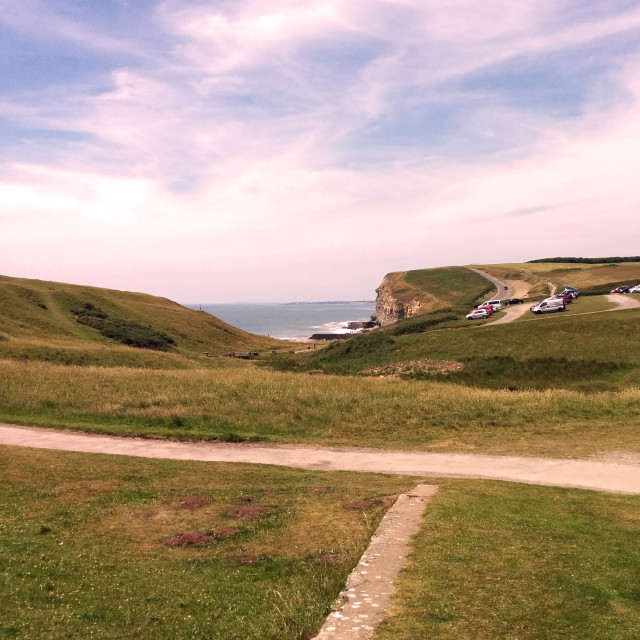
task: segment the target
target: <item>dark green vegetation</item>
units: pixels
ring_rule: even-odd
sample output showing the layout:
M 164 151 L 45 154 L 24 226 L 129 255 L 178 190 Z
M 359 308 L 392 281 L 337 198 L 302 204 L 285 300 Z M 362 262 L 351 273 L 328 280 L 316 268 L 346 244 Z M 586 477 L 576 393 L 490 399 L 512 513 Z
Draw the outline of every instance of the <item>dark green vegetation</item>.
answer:
M 136 322 L 111 317 L 90 302 L 86 302 L 78 309 L 70 310 L 75 316 L 77 322 L 97 329 L 103 336 L 133 347 L 164 351 L 176 345 L 175 340 L 166 334 L 155 330 L 150 326 L 141 325 Z
M 424 358 L 459 361 L 465 365 L 460 372 L 428 378 L 454 383 L 487 388 L 537 389 L 568 388 L 592 391 L 622 388 L 640 383 L 640 353 L 637 327 L 640 320 L 640 309 L 580 315 L 580 298 L 563 314 L 540 317 L 528 317 L 522 321 L 496 326 L 486 325 L 473 328 L 439 329 L 416 333 L 404 330 L 403 326 L 422 325 L 429 316 L 424 316 L 359 336 L 344 342 L 332 344 L 325 349 L 305 357 L 289 355 L 274 356 L 271 365 L 278 369 L 307 370 L 319 369 L 334 374 L 358 374 L 369 368 L 393 362 L 410 361 Z
M 379 628 L 375 640 L 414 640 L 418 638 L 452 640 L 485 638 L 530 640 L 553 639 L 634 640 L 640 636 L 640 547 L 637 543 L 640 532 L 640 498 L 490 482 L 446 482 L 440 493 L 429 506 L 423 527 L 416 539 L 407 569 L 401 574 L 391 618 Z
M 368 474 L 306 472 L 270 467 L 146 460 L 0 447 L 0 638 L 36 639 L 91 638 L 112 639 L 133 638 L 177 640 L 183 638 L 280 640 L 310 638 L 320 625 L 396 493 L 414 487 L 415 479 Z M 199 534 L 206 545 L 185 547 L 167 545 L 165 541 L 182 534 Z M 369 500 L 370 508 L 349 508 L 350 502 Z M 258 507 L 272 509 L 249 518 L 246 511 Z
M 198 362 L 197 366 L 212 366 L 202 358 L 205 352 L 221 355 L 229 351 L 258 351 L 291 346 L 280 341 L 250 334 L 235 328 L 206 313 L 189 309 L 168 300 L 144 294 L 0 276 L 0 356 L 26 360 L 41 360 L 65 364 L 111 366 L 147 366 L 157 368 L 191 368 Z
M 609 257 L 595 258 L 573 257 L 565 257 L 545 258 L 528 261 L 528 263 L 571 263 L 594 264 L 614 263 L 633 262 L 640 262 L 640 256 L 632 256 L 628 257 Z

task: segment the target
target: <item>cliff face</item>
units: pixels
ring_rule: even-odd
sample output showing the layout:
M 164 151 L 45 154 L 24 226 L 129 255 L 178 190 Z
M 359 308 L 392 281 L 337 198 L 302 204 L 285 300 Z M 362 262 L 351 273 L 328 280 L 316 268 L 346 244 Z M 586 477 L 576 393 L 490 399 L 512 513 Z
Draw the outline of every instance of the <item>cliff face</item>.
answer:
M 422 308 L 427 304 L 427 300 L 422 299 L 418 296 L 412 297 L 402 284 L 402 279 L 406 272 L 398 272 L 388 274 L 384 277 L 382 283 L 376 290 L 376 319 L 383 326 L 393 323 L 401 319 L 412 317 Z

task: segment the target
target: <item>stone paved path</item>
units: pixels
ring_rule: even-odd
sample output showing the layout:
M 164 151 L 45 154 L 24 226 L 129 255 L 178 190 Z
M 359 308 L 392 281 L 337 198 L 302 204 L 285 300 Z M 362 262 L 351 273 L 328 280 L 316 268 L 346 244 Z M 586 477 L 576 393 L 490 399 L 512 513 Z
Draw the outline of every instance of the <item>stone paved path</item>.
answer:
M 328 617 L 315 640 L 363 640 L 371 636 L 384 617 L 390 604 L 396 578 L 404 565 L 412 537 L 417 533 L 428 499 L 436 494 L 438 487 L 429 485 L 419 485 L 411 491 L 401 495 L 383 518 L 370 543 L 356 567 L 349 576 L 345 587 L 338 598 L 338 605 Z

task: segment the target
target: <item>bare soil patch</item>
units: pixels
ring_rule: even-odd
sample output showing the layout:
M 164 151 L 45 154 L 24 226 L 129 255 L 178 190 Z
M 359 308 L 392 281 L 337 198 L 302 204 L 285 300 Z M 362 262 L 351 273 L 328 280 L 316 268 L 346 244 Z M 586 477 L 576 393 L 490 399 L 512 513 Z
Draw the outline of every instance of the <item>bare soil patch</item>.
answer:
M 417 373 L 433 375 L 442 374 L 450 374 L 462 370 L 464 363 L 454 361 L 427 359 L 418 359 L 418 360 L 398 362 L 383 366 L 365 369 L 360 372 L 365 375 L 374 376 L 396 378 Z
M 188 547 L 195 546 L 203 546 L 214 542 L 214 537 L 200 533 L 186 533 L 175 536 L 164 541 L 164 544 L 170 546 Z
M 230 501 L 234 504 L 245 504 L 253 502 L 253 498 L 247 497 L 237 497 L 233 499 Z

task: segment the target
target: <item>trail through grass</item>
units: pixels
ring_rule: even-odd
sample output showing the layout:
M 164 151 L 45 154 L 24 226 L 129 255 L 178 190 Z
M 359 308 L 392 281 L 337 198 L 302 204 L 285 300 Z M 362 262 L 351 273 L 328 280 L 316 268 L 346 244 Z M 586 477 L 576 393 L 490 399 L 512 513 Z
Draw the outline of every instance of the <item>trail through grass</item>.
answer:
M 283 373 L 253 368 L 208 370 L 109 369 L 0 361 L 0 420 L 22 424 L 78 428 L 107 433 L 194 439 L 256 440 L 448 451 L 481 451 L 489 453 L 577 457 L 618 450 L 640 451 L 640 390 L 635 388 L 614 392 L 585 393 L 567 390 L 517 391 L 480 389 L 437 382 Z

